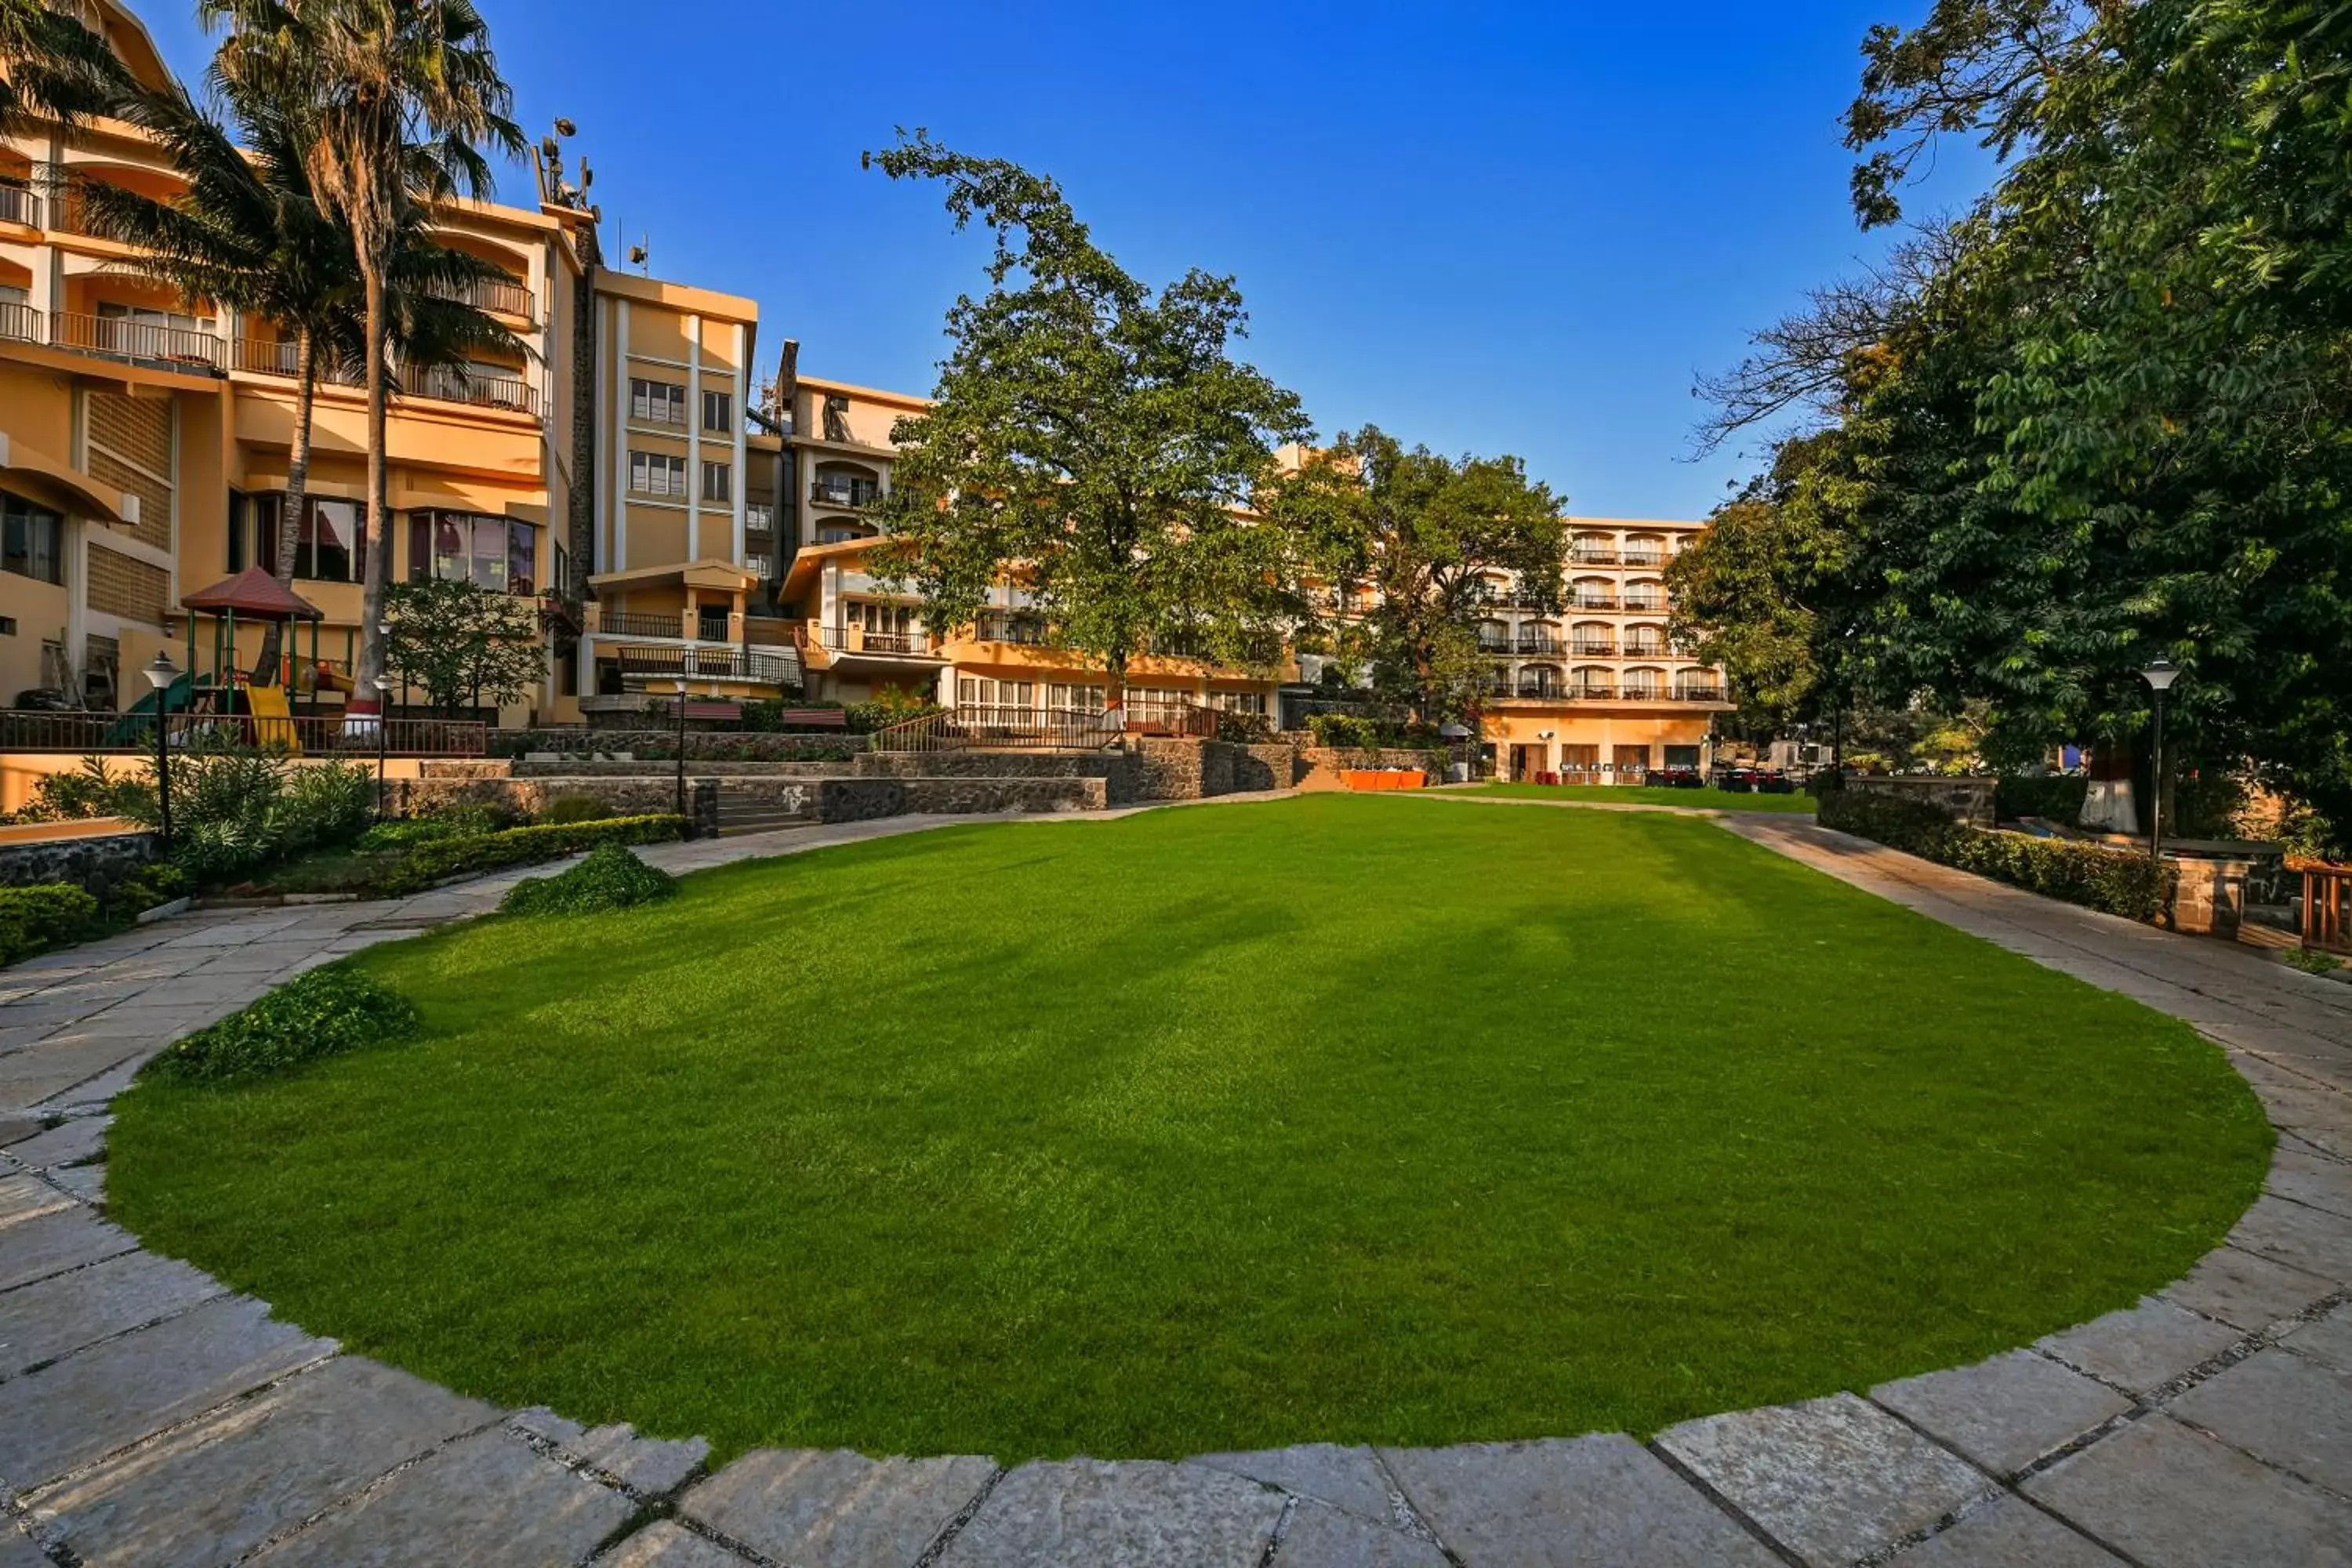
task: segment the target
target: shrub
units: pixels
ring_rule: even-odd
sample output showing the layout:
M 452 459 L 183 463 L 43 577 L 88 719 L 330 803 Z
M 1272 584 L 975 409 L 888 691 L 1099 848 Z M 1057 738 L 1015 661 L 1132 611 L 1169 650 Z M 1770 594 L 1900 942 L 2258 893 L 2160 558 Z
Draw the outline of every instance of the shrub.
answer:
M 510 889 L 500 906 L 504 911 L 521 915 L 577 914 L 618 910 L 667 898 L 676 892 L 676 879 L 667 873 L 648 865 L 617 843 L 604 843 L 593 848 L 581 863 L 551 878 L 526 878 Z
M 0 964 L 9 963 L 52 947 L 75 942 L 89 932 L 99 916 L 98 900 L 83 889 L 66 882 L 0 889 Z
M 2064 901 L 2142 921 L 2158 921 L 2167 905 L 2174 872 L 2140 855 L 2095 846 L 1975 828 L 1951 820 L 1931 806 L 1850 788 L 1822 796 L 1818 819 L 1822 826 L 1869 838 L 1895 848 Z
M 282 852 L 290 856 L 319 847 L 346 845 L 356 839 L 368 828 L 376 805 L 376 783 L 367 769 L 354 764 L 325 763 L 292 770 L 286 782 L 281 805 Z
M 46 775 L 36 784 L 32 799 L 17 816 L 24 821 L 56 821 L 122 816 L 143 822 L 152 819 L 155 808 L 152 776 L 115 776 L 105 759 L 87 755 L 76 772 Z
M 1220 710 L 1217 715 L 1215 737 L 1218 741 L 1244 744 L 1270 742 L 1274 735 L 1273 725 L 1267 718 L 1261 714 Z
M 173 1043 L 147 1069 L 166 1080 L 219 1085 L 272 1075 L 322 1058 L 404 1037 L 415 1032 L 420 1019 L 414 1005 L 399 994 L 344 965 L 331 964 L 308 972 L 224 1020 Z
M 2283 962 L 2305 973 L 2325 975 L 2343 967 L 2345 961 L 2326 952 L 2298 947 L 2281 950 L 2280 956 Z
M 2079 775 L 2056 774 L 2037 776 L 2003 775 L 1997 781 L 1995 805 L 1998 820 L 2011 821 L 2026 816 L 2039 817 L 2067 826 L 2079 826 L 2081 811 L 2086 800 L 2088 779 Z
M 423 843 L 490 834 L 508 826 L 493 808 L 474 803 L 444 806 L 407 819 L 378 824 L 366 829 L 356 841 L 357 848 L 369 852 L 405 849 Z
M 386 894 L 404 894 L 421 890 L 446 878 L 558 858 L 604 844 L 642 844 L 670 841 L 682 837 L 686 820 L 672 814 L 613 818 L 596 822 L 520 827 L 490 834 L 438 839 L 419 845 L 377 885 Z
M 175 865 L 159 862 L 141 868 L 115 885 L 107 897 L 106 907 L 109 917 L 127 921 L 141 913 L 178 898 L 188 890 L 188 878 Z
M 852 732 L 867 733 L 943 711 L 938 702 L 887 686 L 870 701 L 845 705 L 845 711 L 847 727 Z
M 564 825 L 608 819 L 617 815 L 608 803 L 585 795 L 572 795 L 559 797 L 550 802 L 540 813 L 537 819 L 540 825 Z

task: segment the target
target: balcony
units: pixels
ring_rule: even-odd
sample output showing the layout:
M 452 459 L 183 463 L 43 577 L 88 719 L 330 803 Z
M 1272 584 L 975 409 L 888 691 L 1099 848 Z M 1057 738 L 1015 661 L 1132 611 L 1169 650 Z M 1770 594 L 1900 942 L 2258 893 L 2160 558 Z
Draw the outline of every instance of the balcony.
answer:
M 1612 612 L 1620 610 L 1621 601 L 1615 595 L 1580 595 L 1571 601 L 1570 608 L 1580 611 L 1592 610 Z
M 652 614 L 636 614 L 600 611 L 598 627 L 600 635 L 653 637 L 724 643 L 728 640 L 723 632 L 719 637 L 704 637 L 698 620 L 696 631 L 690 635 L 684 630 L 685 623 L 681 613 Z
M 49 321 L 49 346 L 111 359 L 200 374 L 221 374 L 226 362 L 226 344 L 211 331 L 176 327 L 131 318 L 58 312 Z
M 1628 568 L 1660 568 L 1665 563 L 1667 557 L 1663 553 L 1655 551 L 1641 552 L 1629 551 L 1622 557 L 1622 563 Z
M 290 339 L 269 342 L 242 338 L 231 344 L 231 366 L 237 371 L 292 379 L 298 372 L 298 344 Z M 331 367 L 320 362 L 315 368 L 320 384 L 352 386 L 360 385 L 362 378 L 359 372 Z
M 729 647 L 669 646 L 666 647 L 625 647 L 618 650 L 617 662 L 624 679 L 653 680 L 681 678 L 735 682 L 769 687 L 796 687 L 803 683 L 802 665 L 796 649 L 788 647 L 761 651 Z
M 1579 657 L 1598 657 L 1612 658 L 1616 656 L 1617 645 L 1612 639 L 1578 638 L 1570 643 L 1570 653 Z
M 769 504 L 747 502 L 745 509 L 746 532 L 756 534 L 772 534 L 774 531 L 774 508 Z
M 534 321 L 532 293 L 523 282 L 509 279 L 479 279 L 442 291 L 439 297 L 458 303 L 469 304 L 481 310 L 500 314 L 528 321 Z
M 820 477 L 812 479 L 808 499 L 814 504 L 843 508 L 864 508 L 875 504 L 880 498 L 880 487 L 877 481 Z
M 1688 685 L 1680 689 L 1674 694 L 1674 700 L 1696 703 L 1720 703 L 1727 700 L 1724 689 L 1717 686 Z
M 1572 549 L 1570 555 L 1570 564 L 1580 566 L 1615 566 L 1621 563 L 1620 552 L 1612 547 L 1580 546 Z
M 1530 657 L 1556 657 L 1563 652 L 1563 645 L 1558 637 L 1535 636 L 1512 638 L 1482 638 L 1479 645 L 1482 653 L 1498 657 L 1524 658 Z
M 24 303 L 0 300 L 0 341 L 11 341 L 35 344 L 41 344 L 46 339 L 45 322 L 41 312 Z
M 839 653 L 927 658 L 932 656 L 932 642 L 926 631 L 870 630 L 859 625 L 824 627 L 820 636 L 823 647 Z
M 1624 657 L 1632 658 L 1662 658 L 1670 657 L 1670 650 L 1664 642 L 1650 643 L 1628 643 L 1625 647 Z
M 0 184 L 0 222 L 11 223 L 38 229 L 42 226 L 42 204 L 37 195 L 26 186 Z
M 398 381 L 403 392 L 433 399 L 534 416 L 539 414 L 539 392 L 519 375 L 465 374 L 439 367 L 411 367 L 403 368 Z

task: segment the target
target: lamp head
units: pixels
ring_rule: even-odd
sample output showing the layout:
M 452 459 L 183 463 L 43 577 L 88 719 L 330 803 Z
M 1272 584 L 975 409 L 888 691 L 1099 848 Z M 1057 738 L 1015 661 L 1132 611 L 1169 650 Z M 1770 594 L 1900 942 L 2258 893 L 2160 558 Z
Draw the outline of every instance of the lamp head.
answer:
M 143 668 L 142 673 L 153 690 L 160 692 L 169 688 L 178 677 L 179 671 L 167 654 L 159 652 L 154 660 Z
M 2158 658 L 2144 668 L 2140 673 L 2148 685 L 2158 693 L 2168 690 L 2181 671 L 2168 659 Z
M 394 683 L 389 676 L 380 674 L 373 678 L 373 684 L 379 692 L 388 692 Z

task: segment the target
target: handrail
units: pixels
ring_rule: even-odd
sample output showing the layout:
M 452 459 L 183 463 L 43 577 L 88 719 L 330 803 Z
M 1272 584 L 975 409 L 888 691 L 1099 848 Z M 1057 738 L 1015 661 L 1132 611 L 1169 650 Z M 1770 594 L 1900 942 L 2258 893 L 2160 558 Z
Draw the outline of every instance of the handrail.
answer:
M 375 719 L 357 715 L 319 714 L 278 717 L 196 712 L 170 714 L 166 726 L 166 745 L 174 750 L 208 745 L 278 749 L 304 754 L 373 755 L 379 748 Z M 156 742 L 154 714 L 139 712 L 39 712 L 10 710 L 0 713 L 0 752 L 153 754 Z M 486 750 L 487 726 L 480 721 L 394 717 L 383 723 L 383 751 L 391 756 L 480 756 Z
M 2306 861 L 2299 864 L 2303 875 L 2302 942 L 2305 949 L 2352 956 L 2352 867 Z
M 93 314 L 58 312 L 51 319 L 51 346 L 138 363 L 198 366 L 210 373 L 223 370 L 225 358 L 223 340 L 207 331 L 160 325 L 126 317 L 105 317 Z
M 0 184 L 0 220 L 35 228 L 42 227 L 40 198 L 26 186 Z
M 44 342 L 46 335 L 43 313 L 29 305 L 13 301 L 0 302 L 0 339 L 36 344 Z

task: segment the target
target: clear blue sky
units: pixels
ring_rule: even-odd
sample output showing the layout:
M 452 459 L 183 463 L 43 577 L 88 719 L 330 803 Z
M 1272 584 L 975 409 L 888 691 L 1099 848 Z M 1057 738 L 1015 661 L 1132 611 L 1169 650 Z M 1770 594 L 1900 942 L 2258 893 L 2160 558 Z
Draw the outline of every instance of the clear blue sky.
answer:
M 1698 516 L 1750 465 L 1736 453 L 1691 463 L 1692 374 L 1736 361 L 1747 334 L 1885 244 L 1853 228 L 1835 119 L 1854 92 L 1860 38 L 1874 21 L 1916 22 L 1927 0 L 1689 0 L 1679 7 L 1595 3 L 1359 6 L 898 5 L 480 0 L 533 139 L 563 113 L 595 169 L 608 247 L 649 235 L 656 274 L 759 300 L 764 373 L 782 337 L 800 339 L 804 371 L 868 384 L 928 392 L 948 302 L 980 281 L 982 240 L 951 235 L 935 193 L 859 170 L 859 153 L 919 124 L 961 150 L 1011 158 L 1058 177 L 1107 249 L 1154 283 L 1195 265 L 1235 275 L 1253 315 L 1245 354 L 1301 395 L 1322 432 L 1370 423 L 1445 451 L 1515 452 L 1587 515 Z M 181 71 L 198 72 L 210 50 L 183 0 L 134 0 Z M 1963 201 L 1983 161 L 1948 159 L 1930 200 Z M 528 200 L 528 169 L 503 175 L 504 193 Z

